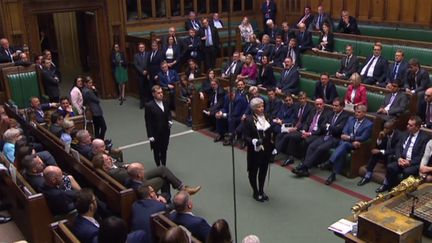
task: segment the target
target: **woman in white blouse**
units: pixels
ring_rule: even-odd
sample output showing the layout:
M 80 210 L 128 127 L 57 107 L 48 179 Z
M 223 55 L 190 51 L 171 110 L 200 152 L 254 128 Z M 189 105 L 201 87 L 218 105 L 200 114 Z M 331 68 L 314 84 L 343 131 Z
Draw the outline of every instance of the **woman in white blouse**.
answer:
M 180 53 L 180 49 L 179 45 L 175 43 L 174 37 L 170 36 L 169 36 L 167 40 L 168 43 L 163 51 L 163 53 L 165 56 L 165 60 L 168 64 L 169 68 L 172 69 L 176 70 L 177 72 L 179 71 Z
M 77 110 L 80 115 L 83 113 L 83 98 L 81 90 L 83 87 L 83 78 L 80 76 L 79 76 L 75 78 L 74 84 L 70 92 L 71 101 L 73 108 Z
M 254 34 L 253 28 L 249 21 L 247 17 L 245 16 L 242 21 L 240 25 L 238 26 L 240 31 L 240 35 L 242 39 L 243 42 L 250 42 L 250 36 Z

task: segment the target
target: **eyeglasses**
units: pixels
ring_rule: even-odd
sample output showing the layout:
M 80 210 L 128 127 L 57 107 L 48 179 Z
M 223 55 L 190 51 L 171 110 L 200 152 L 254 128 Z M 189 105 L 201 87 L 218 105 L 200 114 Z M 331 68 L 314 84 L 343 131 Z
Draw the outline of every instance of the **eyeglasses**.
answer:
M 377 51 L 381 51 L 381 49 L 375 49 L 375 48 L 372 50 Z

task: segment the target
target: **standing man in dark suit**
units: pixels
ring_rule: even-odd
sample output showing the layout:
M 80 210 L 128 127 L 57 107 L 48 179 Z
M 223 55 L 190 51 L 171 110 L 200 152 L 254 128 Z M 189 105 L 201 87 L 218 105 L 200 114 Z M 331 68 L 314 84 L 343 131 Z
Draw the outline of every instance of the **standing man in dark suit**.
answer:
M 100 100 L 98 96 L 97 95 L 97 91 L 94 85 L 93 86 L 93 81 L 90 76 L 86 77 L 86 78 L 84 82 L 85 84 L 82 90 L 82 92 L 84 103 L 85 106 L 89 107 L 92 113 L 93 117 L 94 133 L 96 138 L 100 138 L 100 139 L 104 140 L 106 131 L 107 129 L 106 123 L 103 115 L 103 111 L 100 105 Z
M 153 151 L 154 159 L 157 166 L 163 165 L 164 167 L 166 164 L 167 156 L 167 152 L 169 141 L 170 131 L 172 124 L 171 111 L 170 113 L 169 106 L 163 100 L 163 89 L 158 85 L 152 86 L 152 94 L 154 99 L 145 104 L 145 118 L 147 134 Z
M 1 40 L 0 38 L 0 63 L 5 63 L 14 62 L 14 61 L 22 51 L 18 50 L 14 48 L 10 47 L 9 42 L 6 38 L 2 38 Z
M 295 40 L 296 36 L 296 35 L 294 31 L 290 30 L 290 28 L 288 24 L 288 22 L 283 22 L 281 26 L 282 26 L 281 34 L 284 46 L 285 44 L 287 47 L 289 42 L 293 37 Z
M 188 16 L 188 20 L 186 20 L 185 25 L 185 30 L 195 29 L 193 30 L 198 31 L 202 26 L 200 22 L 196 17 L 196 13 L 194 11 L 190 11 Z
M 175 44 L 177 44 L 181 49 L 183 46 L 181 42 L 181 39 L 176 36 L 176 28 L 174 26 L 170 26 L 168 30 L 168 34 L 163 36 L 162 39 L 162 48 L 163 50 L 167 49 L 168 43 L 168 41 L 169 37 L 173 37 L 174 43 Z
M 217 29 L 220 29 L 224 27 L 224 23 L 223 22 L 220 18 L 219 13 L 215 12 L 217 13 L 213 13 L 212 18 L 209 22 L 209 24 Z
M 175 212 L 171 213 L 169 217 L 175 224 L 181 225 L 187 228 L 191 232 L 194 237 L 203 242 L 206 240 L 211 228 L 207 221 L 203 218 L 194 215 L 192 212 L 193 205 L 190 196 L 187 192 L 183 191 L 179 191 L 174 197 L 173 201 Z
M 215 68 L 215 64 L 219 49 L 219 44 L 220 44 L 218 31 L 214 26 L 210 25 L 207 18 L 202 19 L 202 29 L 201 27 L 200 32 L 199 36 L 201 37 L 203 52 L 205 53 L 204 58 L 205 72 L 206 70 Z
M 387 83 L 393 80 L 399 80 L 401 81 L 403 85 L 407 84 L 407 77 L 409 66 L 408 62 L 404 59 L 404 54 L 403 50 L 399 49 L 395 52 L 395 54 L 394 63 L 390 64 L 388 70 Z
M 44 86 L 45 92 L 45 93 L 49 98 L 50 102 L 54 102 L 58 103 L 59 101 L 60 92 L 59 87 L 60 80 L 56 74 L 55 74 L 51 68 L 51 63 L 48 59 L 43 59 L 42 64 L 43 62 L 42 77 L 42 81 Z
M 432 128 L 432 88 L 428 88 L 425 92 L 424 98 L 424 102 L 421 104 L 417 114 L 422 120 L 422 124 L 426 127 L 430 129 Z
M 366 172 L 365 176 L 357 183 L 358 186 L 362 186 L 366 184 L 371 180 L 374 168 L 379 161 L 383 161 L 387 165 L 395 160 L 395 149 L 400 139 L 401 133 L 397 130 L 395 130 L 395 120 L 391 120 L 384 123 L 384 129 L 380 132 L 376 141 L 376 146 L 371 151 L 371 157 L 370 157 L 367 165 Z
M 305 23 L 301 23 L 300 25 L 299 23 L 299 30 L 297 38 L 297 42 L 300 52 L 302 53 L 307 50 L 312 49 L 313 44 L 312 41 L 312 33 L 308 31 L 307 31 Z
M 161 70 L 160 66 L 163 61 L 165 56 L 162 50 L 159 49 L 159 44 L 157 41 L 153 41 L 152 44 L 152 50 L 149 54 L 149 58 L 148 67 L 150 79 L 150 87 L 153 87 L 157 82 L 156 77 L 159 72 L 161 72 Z
M 270 56 L 271 64 L 276 67 L 283 67 L 283 63 L 285 58 L 287 55 L 287 46 L 283 45 L 282 38 L 281 36 L 277 36 L 275 40 L 275 45 Z
M 139 52 L 134 55 L 134 66 L 137 72 L 138 76 L 139 91 L 140 103 L 140 109 L 142 109 L 143 108 L 145 103 L 149 101 L 151 96 L 151 86 L 149 82 L 150 82 L 148 78 L 149 76 L 148 67 L 149 57 L 150 57 L 149 53 L 145 51 L 145 45 L 144 43 L 140 43 L 139 42 L 138 47 Z
M 291 57 L 293 62 L 294 66 L 299 67 L 301 67 L 301 65 L 300 50 L 297 44 L 297 39 L 295 38 L 291 38 L 288 43 L 287 46 L 287 53 L 286 57 Z
M 405 91 L 406 89 L 408 95 L 417 95 L 418 99 L 418 106 L 420 107 L 424 102 L 424 98 L 423 100 L 424 94 L 426 89 L 430 87 L 430 79 L 428 71 L 421 67 L 420 63 L 417 59 L 413 58 L 409 60 L 409 70 L 407 76 L 407 82 L 405 85 Z
M 421 119 L 417 116 L 413 116 L 408 120 L 407 129 L 407 133 L 403 134 L 395 150 L 396 156 L 395 155 L 396 161 L 387 165 L 387 170 L 386 177 L 383 183 L 383 185 L 376 189 L 376 193 L 381 193 L 391 189 L 399 183 L 399 174 L 402 174 L 403 178 L 406 178 L 411 175 L 417 176 L 419 172 L 420 163 L 424 153 L 425 147 L 430 138 L 425 132 L 420 130 L 421 126 Z
M 387 85 L 387 89 L 391 92 L 385 95 L 384 103 L 381 107 L 377 112 L 377 115 L 381 117 L 382 119 L 386 121 L 400 117 L 401 115 L 405 113 L 409 103 L 408 97 L 407 97 L 406 93 L 400 90 L 400 84 L 398 80 L 393 81 Z
M 298 176 L 302 177 L 305 176 L 309 176 L 309 170 L 331 149 L 337 146 L 340 140 L 340 138 L 343 129 L 349 116 L 348 112 L 344 111 L 344 103 L 343 99 L 337 98 L 333 100 L 333 113 L 328 116 L 328 119 L 323 129 L 325 129 L 325 134 L 314 140 L 308 147 L 306 152 L 304 161 L 297 166 L 292 172 Z
M 368 57 L 363 66 L 360 73 L 362 77 L 362 81 L 364 84 L 377 85 L 385 88 L 385 82 L 387 77 L 388 69 L 388 62 L 385 58 L 381 56 L 382 50 L 382 44 L 378 42 L 374 44 L 373 51 L 373 55 Z
M 324 162 L 321 168 L 325 168 L 333 165 L 333 171 L 327 179 L 325 183 L 327 185 L 332 184 L 336 179 L 336 174 L 338 174 L 342 171 L 345 160 L 346 154 L 350 152 L 355 149 L 359 148 L 363 142 L 367 141 L 371 137 L 372 133 L 373 123 L 365 117 L 367 111 L 367 107 L 363 105 L 358 105 L 355 109 L 355 115 L 349 118 L 342 131 L 341 140 L 335 150 L 330 157 L 328 161 Z
M 275 2 L 272 0 L 266 0 L 262 3 L 261 8 L 261 12 L 263 15 L 263 21 L 264 31 L 265 31 L 267 27 L 266 23 L 268 19 L 271 19 L 274 23 L 276 19 L 276 17 L 277 7 Z
M 319 5 L 317 9 L 317 13 L 310 24 L 308 29 L 311 31 L 322 31 L 322 27 L 325 22 L 326 22 L 329 24 L 331 32 L 332 30 L 333 32 L 333 22 L 329 14 L 325 12 L 324 11 L 324 7 L 321 5 Z
M 210 118 L 211 122 L 211 123 L 215 124 L 215 129 L 218 134 L 214 140 L 214 142 L 217 142 L 222 140 L 226 129 L 224 125 L 225 125 L 222 119 L 217 118 L 216 115 L 219 111 L 223 109 L 226 95 L 225 90 L 220 86 L 219 81 L 215 78 L 211 80 L 211 93 L 209 99 L 210 104 L 208 109 L 204 110 L 203 113 Z
M 199 63 L 200 60 L 202 60 L 201 46 L 201 42 L 200 38 L 195 34 L 197 34 L 195 29 L 192 28 L 188 30 L 189 36 L 184 39 L 183 44 L 184 45 L 182 49 L 183 51 L 182 58 L 183 56 L 183 61 L 187 61 L 187 60 L 191 59 L 195 60 L 195 63 Z
M 345 54 L 346 54 L 341 60 L 341 65 L 339 71 L 334 75 L 338 78 L 346 80 L 350 78 L 353 73 L 357 72 L 357 71 L 359 67 L 359 61 L 356 55 L 353 54 L 353 48 L 351 44 L 346 45 L 346 50 Z
M 306 29 L 308 29 L 310 24 L 314 18 L 314 16 L 313 14 L 310 6 L 305 6 L 304 9 L 304 15 L 300 17 L 298 21 L 297 20 L 296 25 L 299 29 L 301 24 L 304 24 Z
M 285 66 L 281 73 L 281 78 L 279 82 L 277 83 L 276 88 L 276 93 L 281 94 L 289 92 L 289 93 L 296 94 L 296 96 L 299 92 L 299 83 L 300 77 L 299 73 L 297 69 L 294 65 L 291 57 L 287 57 L 284 61 Z
M 354 17 L 350 16 L 348 11 L 347 10 L 343 10 L 341 14 L 341 17 L 338 25 L 337 30 L 341 33 L 349 34 L 360 35 L 360 32 L 358 28 L 356 19 Z
M 335 98 L 339 97 L 338 92 L 337 94 L 336 86 L 330 81 L 330 77 L 328 73 L 325 72 L 320 74 L 320 81 L 316 83 L 316 84 L 314 95 L 314 99 L 321 98 L 324 100 L 325 104 L 332 104 Z
M 222 69 L 222 73 L 221 74 L 222 78 L 237 77 L 241 72 L 243 66 L 243 62 L 240 59 L 240 53 L 237 51 L 235 51 L 232 56 L 232 60 Z

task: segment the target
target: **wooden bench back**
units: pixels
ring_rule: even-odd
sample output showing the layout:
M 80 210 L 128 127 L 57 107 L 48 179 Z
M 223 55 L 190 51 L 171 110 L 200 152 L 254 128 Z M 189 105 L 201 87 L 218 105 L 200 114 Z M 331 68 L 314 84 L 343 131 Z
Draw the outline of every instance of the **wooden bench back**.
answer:
M 151 218 L 151 223 L 153 236 L 156 238 L 157 242 L 161 239 L 170 228 L 177 226 L 177 224 L 176 224 L 172 221 L 162 212 L 163 213 L 157 213 L 152 215 Z M 199 243 L 202 242 L 196 239 L 196 238 L 192 236 L 191 241 L 193 243 Z
M 51 224 L 51 229 L 53 236 L 53 242 L 56 243 L 78 243 L 80 242 L 77 238 L 67 226 L 67 222 L 66 220 L 62 220 Z

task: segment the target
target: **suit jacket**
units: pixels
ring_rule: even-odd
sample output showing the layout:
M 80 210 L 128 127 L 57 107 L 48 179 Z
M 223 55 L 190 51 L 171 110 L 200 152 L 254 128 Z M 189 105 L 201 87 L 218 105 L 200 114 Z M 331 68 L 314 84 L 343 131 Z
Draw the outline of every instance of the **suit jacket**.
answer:
M 257 63 L 261 63 L 261 60 L 262 56 L 270 56 L 270 55 L 272 52 L 273 48 L 273 44 L 262 44 L 262 43 L 258 45 L 256 51 L 255 59 Z
M 56 74 L 50 69 L 43 68 L 41 73 L 42 75 L 42 80 L 44 87 L 46 95 L 51 98 L 60 96 L 59 84 L 59 80 L 55 79 L 56 77 L 58 78 Z
M 404 113 L 406 111 L 409 101 L 407 95 L 402 91 L 398 91 L 396 95 L 392 104 L 389 109 L 388 114 L 391 116 L 395 116 L 397 117 Z M 392 95 L 391 93 L 390 93 L 386 95 L 384 101 L 384 105 L 381 107 L 386 107 L 390 102 Z
M 210 104 L 209 110 L 210 112 L 210 116 L 214 116 L 216 112 L 217 112 L 223 108 L 224 107 L 225 95 L 225 91 L 222 87 L 218 87 L 218 89 L 214 90 L 212 88 L 211 93 L 211 94 L 209 98 Z M 216 101 L 218 102 L 215 102 L 215 95 L 216 97 Z
M 346 135 L 351 136 L 351 141 L 365 142 L 367 140 L 371 138 L 372 133 L 373 123 L 369 120 L 366 118 L 364 118 L 360 125 L 357 129 L 355 133 L 354 132 L 354 127 L 357 120 L 354 116 L 350 116 L 343 129 L 342 134 Z
M 212 18 L 210 21 L 209 19 L 209 25 L 214 26 L 212 27 L 218 28 L 215 26 L 215 22 Z M 222 28 L 225 26 L 222 20 L 220 19 L 217 21 L 221 24 Z
M 299 67 L 303 66 L 301 64 L 301 60 L 300 49 L 297 47 L 292 48 L 288 46 L 287 47 L 287 57 L 289 56 L 293 59 L 295 66 Z
M 206 240 L 211 228 L 207 221 L 203 218 L 187 213 L 179 213 L 175 212 L 171 214 L 170 213 L 169 217 L 173 222 L 179 225 L 182 225 L 188 229 L 192 234 L 195 237 L 199 240 L 203 242 Z
M 185 21 L 185 30 L 187 31 L 192 28 L 195 29 L 193 25 L 191 20 L 189 19 Z M 198 24 L 199 28 L 195 30 L 199 30 L 202 26 L 201 22 L 197 19 L 195 19 L 196 24 Z
M 148 137 L 154 137 L 155 141 L 151 143 L 151 147 L 154 148 L 156 147 L 162 149 L 166 149 L 168 145 L 169 141 L 170 131 L 170 126 L 169 122 L 172 122 L 171 112 L 168 105 L 163 101 L 164 111 L 162 111 L 160 107 L 156 104 L 155 100 L 152 100 L 145 104 L 145 118 L 147 134 Z
M 337 117 L 337 119 L 332 124 L 333 119 L 336 114 L 333 111 L 328 117 L 328 119 L 326 124 L 329 124 L 328 129 L 326 125 L 323 129 L 326 131 L 326 134 L 330 135 L 334 138 L 336 139 L 340 139 L 340 137 L 347 121 L 349 117 L 350 116 L 348 112 L 344 111 L 342 111 Z
M 253 56 L 255 56 L 257 52 L 258 44 L 259 43 L 252 42 L 249 42 L 245 43 L 245 44 L 243 48 L 244 55 L 251 54 Z
M 195 35 L 194 39 L 189 36 L 184 39 L 183 44 L 184 45 L 182 49 L 183 49 L 183 59 L 186 60 L 191 59 L 198 60 L 202 59 L 201 46 L 201 41 L 198 35 Z
M 177 60 L 177 65 L 180 62 L 181 58 L 181 46 L 178 44 L 174 44 L 172 47 L 174 55 L 172 60 L 167 59 L 166 53 L 168 48 L 168 46 L 166 46 L 161 50 L 163 50 L 162 52 L 164 56 L 164 60 L 165 60 L 170 63 L 171 62 L 175 60 L 176 62 Z
M 300 32 L 298 33 L 297 38 L 297 44 L 300 50 L 300 52 L 302 52 L 306 50 L 311 49 L 313 45 L 312 40 L 312 33 L 306 30 L 303 34 Z
M 209 25 L 209 29 L 210 28 L 213 45 L 214 47 L 218 49 L 220 46 L 220 40 L 218 32 L 218 29 L 211 25 Z M 198 34 L 201 38 L 202 37 L 206 36 L 206 29 L 203 27 L 201 27 Z M 206 45 L 206 40 L 200 40 L 202 41 L 201 46 L 203 49 Z
M 360 32 L 358 28 L 356 19 L 354 17 L 350 16 L 349 17 L 349 23 L 348 25 L 344 22 L 342 18 L 340 18 L 338 26 L 338 28 L 337 28 L 339 32 L 347 34 L 351 34 L 360 35 Z
M 306 29 L 308 29 L 314 18 L 314 16 L 311 12 L 309 15 L 303 22 L 306 26 Z M 305 16 L 306 15 L 302 15 L 295 23 L 296 26 Z
M 291 67 L 291 69 L 284 69 L 281 73 L 281 78 L 279 82 L 277 83 L 277 87 L 283 91 L 285 93 L 289 92 L 293 94 L 298 94 L 299 90 L 299 84 L 300 76 L 298 71 L 296 67 Z M 289 72 L 286 74 L 284 73 Z
M 325 123 L 326 125 L 328 119 L 329 113 L 325 108 L 321 113 L 318 120 L 317 124 L 317 128 L 316 130 L 312 131 L 312 135 L 323 135 L 325 132 Z M 314 107 L 309 113 L 306 120 L 302 125 L 300 129 L 301 130 L 303 130 L 307 132 L 310 130 L 313 120 L 313 119 L 316 114 L 316 110 Z
M 329 23 L 330 24 L 330 28 L 332 31 L 333 27 L 333 22 L 329 14 L 327 13 L 323 13 L 320 20 L 318 28 L 316 28 L 318 20 L 319 20 L 320 15 L 317 13 L 314 17 L 312 21 L 309 26 L 309 31 L 322 31 L 322 27 L 325 22 Z
M 41 172 L 41 174 L 34 175 L 32 174 L 24 173 L 24 178 L 28 181 L 32 188 L 36 190 L 36 192 L 42 192 L 42 188 L 44 187 L 44 183 L 45 181 L 43 176 Z
M 319 49 L 319 50 L 333 52 L 334 44 L 334 34 L 331 32 L 330 31 L 327 35 L 327 45 L 324 46 L 326 47 L 321 46 L 320 44 L 323 40 L 324 35 L 320 32 L 318 43 L 319 44 L 315 47 Z
M 174 70 L 173 69 L 169 69 L 168 72 L 168 76 L 166 72 L 159 72 L 158 75 L 158 79 L 159 83 L 162 88 L 168 88 L 168 84 L 174 85 L 172 84 L 174 84 L 180 80 L 178 73 Z
M 135 69 L 140 77 L 144 77 L 143 75 L 143 71 L 147 70 L 148 71 L 149 58 L 150 54 L 148 52 L 144 51 L 141 55 L 141 53 L 136 53 L 134 56 L 134 65 Z
M 280 35 L 281 35 L 281 30 L 275 26 L 273 29 L 267 28 L 264 32 L 264 34 L 266 34 L 270 37 L 271 43 L 275 44 L 275 38 Z
M 297 115 L 296 111 L 299 111 L 295 108 L 297 108 L 294 104 L 290 106 L 289 106 L 285 103 L 284 103 L 280 105 L 280 108 L 277 114 L 274 118 L 278 118 L 282 120 L 284 124 L 290 124 L 290 122 L 293 126 L 296 119 L 297 119 Z
M 411 158 L 411 165 L 419 165 L 423 156 L 426 144 L 430 140 L 430 136 L 426 133 L 424 131 L 420 130 L 417 136 L 417 138 L 412 149 Z M 403 147 L 405 143 L 406 143 L 409 136 L 409 133 L 405 133 L 403 134 L 402 134 L 398 144 L 396 147 L 395 156 L 396 159 L 402 158 L 404 147 Z
M 242 69 L 244 63 L 239 60 L 239 61 L 236 62 L 234 70 L 233 77 L 236 77 L 241 73 Z M 222 73 L 229 75 L 231 71 L 231 69 L 229 72 L 228 69 L 232 68 L 231 65 L 233 65 L 233 61 L 232 61 L 228 63 L 227 64 L 222 70 Z M 226 73 L 228 72 L 228 74 Z
M 269 3 L 269 5 L 267 5 L 266 1 L 263 2 L 261 6 L 261 11 L 263 15 L 264 19 L 265 20 L 270 19 L 274 20 L 276 16 L 277 9 L 276 4 L 273 0 L 271 0 Z
M 410 72 L 408 73 L 407 82 L 405 86 L 405 87 L 415 91 L 416 93 L 420 91 L 424 91 L 428 88 L 430 87 L 430 79 L 428 71 L 422 68 L 420 68 L 420 69 L 417 73 L 417 74 Z
M 268 118 L 273 119 L 278 116 L 277 115 L 279 111 L 280 110 L 283 103 L 282 100 L 276 97 L 274 100 L 271 100 L 269 99 L 266 104 L 267 104 L 265 107 L 265 113 L 270 117 Z
M 75 209 L 75 205 L 74 204 L 76 197 L 76 192 L 72 190 L 65 190 L 59 189 L 55 187 L 51 187 L 44 184 L 42 191 L 46 199 L 48 205 L 53 215 L 62 215 L 67 214 L 71 211 Z
M 148 67 L 150 75 L 150 79 L 153 80 L 155 76 L 156 75 L 161 71 L 160 64 L 164 61 L 165 55 L 162 50 L 160 50 L 158 49 L 155 53 L 153 57 L 154 58 L 151 58 L 152 52 L 149 52 L 149 58 Z
M 262 84 L 263 86 L 267 88 L 276 86 L 276 79 L 275 79 L 272 66 L 268 64 L 265 68 L 261 65 L 259 66 L 258 75 L 258 80 L 257 78 L 258 84 Z M 264 68 L 264 72 L 263 70 Z
M 387 157 L 390 156 L 394 157 L 395 155 L 396 149 L 399 142 L 401 138 L 402 133 L 398 130 L 395 129 L 391 137 L 385 136 L 384 138 L 378 146 L 378 144 L 377 142 L 376 148 L 380 150 L 384 150 L 384 154 L 383 155 Z M 389 140 L 390 138 L 390 142 Z
M 387 83 L 388 82 L 395 80 L 399 80 L 405 85 L 407 82 L 407 78 L 409 66 L 408 62 L 404 60 L 402 60 L 399 65 L 396 72 L 395 68 L 396 62 L 389 64 L 387 79 Z M 397 76 L 396 77 L 396 78 L 393 77 Z
M 60 138 L 63 131 L 63 127 L 57 124 L 54 124 L 54 123 L 50 125 L 49 130 L 49 131 L 57 137 Z
M 232 106 L 231 113 L 233 119 L 240 119 L 242 115 L 246 113 L 248 106 L 249 108 L 249 103 L 247 97 L 245 93 L 242 93 L 236 92 Z M 229 94 L 226 94 L 224 100 L 224 106 L 221 111 L 224 113 L 229 113 L 230 101 Z
M 422 102 L 419 104 L 419 108 L 417 114 L 422 120 L 424 124 L 425 124 L 427 128 L 432 128 L 432 121 L 431 123 L 428 119 L 427 121 L 427 113 L 426 111 L 428 107 L 427 102 Z M 432 104 L 428 104 L 430 105 L 430 109 L 432 109 Z
M 341 64 L 340 68 L 338 72 L 341 73 L 342 73 L 345 75 L 344 79 L 349 79 L 352 74 L 358 71 L 359 67 L 359 61 L 356 55 L 352 54 L 352 56 L 348 59 L 347 55 L 346 57 L 345 55 L 341 60 Z
M 357 89 L 353 104 L 362 104 L 367 106 L 368 101 L 367 98 L 367 90 L 365 86 L 361 84 L 360 85 Z M 351 103 L 351 95 L 353 91 L 353 86 L 354 85 L 350 84 L 347 89 L 344 100 L 345 100 L 345 103 Z
M 126 180 L 129 178 L 128 174 L 126 169 L 122 167 L 118 167 L 116 168 L 112 168 L 108 170 L 108 174 L 113 178 L 122 184 L 125 185 Z
M 324 88 L 321 82 L 317 80 L 314 95 L 315 99 L 318 98 L 322 98 L 326 104 L 332 104 L 333 100 L 337 97 L 339 97 L 339 96 L 337 92 L 336 87 L 330 80 L 328 83 L 325 89 L 325 97 L 324 94 Z
M 282 45 L 279 47 L 275 46 L 270 56 L 270 58 L 273 62 L 273 65 L 277 67 L 281 67 L 282 69 L 284 60 L 286 58 L 288 49 L 287 48 L 286 46 Z
M 150 216 L 156 213 L 167 210 L 165 204 L 153 199 L 142 199 L 134 202 L 132 206 L 132 211 L 131 230 L 143 230 L 147 232 L 148 240 L 147 242 L 152 242 L 153 238 L 152 237 L 152 232 L 150 220 Z
M 2 47 L 0 47 L 0 63 L 7 63 L 12 62 L 12 60 L 11 56 L 9 56 L 6 52 L 6 50 Z M 17 48 L 9 47 L 9 52 L 11 55 L 15 53 L 18 50 L 16 49 Z
M 384 57 L 380 56 L 379 56 L 374 69 L 372 78 L 376 81 L 374 82 L 383 83 L 386 81 L 386 80 L 388 72 L 387 70 L 388 68 L 388 62 Z M 370 60 L 372 59 L 373 55 L 368 57 L 363 66 L 360 70 L 360 72 L 362 71 L 365 66 L 367 70 L 367 66 Z M 367 75 L 366 71 L 362 76 L 363 80 Z
M 85 218 L 80 215 L 78 215 L 73 222 L 72 231 L 76 237 L 81 241 L 79 242 L 88 243 L 94 243 L 97 238 L 99 230 L 99 228 L 91 222 Z
M 283 29 L 280 34 L 281 34 L 284 45 L 288 46 L 287 45 L 289 44 L 289 40 L 293 38 L 296 38 L 296 35 L 294 31 L 290 30 L 287 31 L 289 32 L 285 32 Z
M 295 117 L 294 124 L 300 123 L 299 124 L 300 126 L 296 128 L 300 129 L 303 123 L 305 123 L 309 114 L 313 108 L 309 103 L 305 103 L 307 104 L 303 107 L 303 113 L 302 113 L 300 118 L 299 114 L 300 116 L 300 111 L 301 107 L 300 103 L 295 103 Z
M 168 38 L 171 36 L 167 34 L 162 37 L 162 49 L 165 50 L 167 48 L 168 44 Z M 182 38 L 180 38 L 177 36 L 175 36 L 174 39 L 175 40 L 174 43 L 178 46 L 179 46 L 180 50 L 183 47 Z
M 100 104 L 100 100 L 93 90 L 91 90 L 86 87 L 85 86 L 82 90 L 83 100 L 84 100 L 83 104 L 88 107 L 90 107 L 90 109 L 92 112 L 93 116 L 103 116 L 103 112 L 101 107 Z
M 185 73 L 185 74 L 189 79 L 190 74 L 193 73 L 195 78 L 202 76 L 200 69 L 198 68 L 194 70 L 189 69 L 189 67 L 187 67 Z

